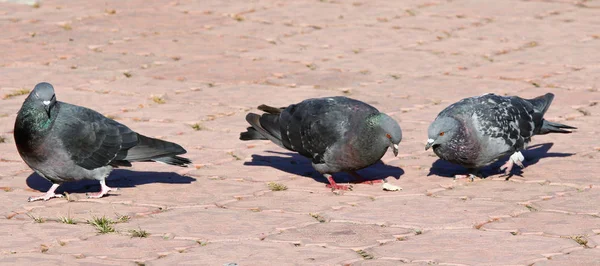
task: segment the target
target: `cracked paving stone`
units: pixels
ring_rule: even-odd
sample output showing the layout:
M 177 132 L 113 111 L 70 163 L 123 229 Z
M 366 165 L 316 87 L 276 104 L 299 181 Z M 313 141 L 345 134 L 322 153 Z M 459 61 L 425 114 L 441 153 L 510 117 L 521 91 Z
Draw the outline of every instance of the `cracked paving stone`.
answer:
M 359 225 L 350 223 L 326 222 L 288 230 L 281 233 L 270 236 L 266 239 L 271 240 L 298 242 L 306 245 L 311 244 L 346 248 L 378 245 L 386 242 L 395 241 L 397 235 L 413 235 L 413 230 L 404 228 L 384 227 L 376 225 Z
M 568 254 L 552 255 L 550 259 L 538 262 L 533 265 L 538 266 L 548 266 L 571 265 L 600 265 L 600 251 L 599 247 L 594 249 L 585 249 L 577 250 L 567 253 Z
M 539 200 L 545 197 L 555 196 L 559 192 L 571 191 L 575 190 L 574 188 L 555 186 L 551 186 L 546 184 L 532 183 L 528 184 L 512 182 L 489 180 L 491 181 L 469 183 L 436 193 L 434 194 L 444 197 L 452 197 L 457 198 L 466 197 L 469 199 L 479 199 L 495 201 L 516 202 L 522 202 L 532 200 Z
M 600 214 L 600 207 L 597 203 L 598 198 L 600 198 L 600 189 L 591 189 L 593 190 L 578 192 L 574 192 L 567 196 L 545 201 L 535 203 L 543 210 L 550 211 L 554 211 L 575 213 L 590 214 Z
M 376 257 L 402 258 L 409 261 L 422 260 L 440 263 L 449 263 L 473 265 L 506 265 L 527 264 L 546 257 L 542 254 L 561 253 L 566 250 L 578 247 L 577 243 L 569 239 L 535 236 L 513 235 L 509 233 L 479 231 L 474 229 L 461 229 L 457 230 L 436 230 L 412 237 L 405 241 L 398 241 L 366 250 Z M 436 243 L 431 246 L 427 243 Z
M 594 234 L 593 230 L 600 230 L 600 218 L 589 215 L 581 215 L 538 211 L 536 212 L 525 213 L 516 217 L 501 218 L 500 220 L 486 224 L 481 228 L 485 229 L 526 233 L 542 233 L 555 236 L 567 236 Z
M 477 200 L 464 201 L 459 199 L 441 198 L 422 196 L 413 196 L 411 197 L 395 197 L 375 198 L 375 200 L 370 202 L 363 202 L 352 208 L 331 211 L 327 211 L 320 213 L 325 217 L 332 220 L 350 221 L 375 224 L 380 223 L 386 223 L 392 226 L 399 226 L 407 228 L 438 229 L 455 228 L 472 228 L 475 224 L 486 221 L 493 217 L 512 214 L 517 214 L 527 211 L 524 207 L 514 204 L 504 202 L 500 202 Z M 385 210 L 385 212 L 372 213 L 372 210 Z
M 263 241 L 245 241 L 239 242 L 236 241 L 232 242 L 208 242 L 205 246 L 197 247 L 183 253 L 170 255 L 164 258 L 149 262 L 148 265 L 223 265 L 227 263 L 235 262 L 239 265 L 295 265 L 299 264 L 314 265 L 338 265 L 345 261 L 360 259 L 360 256 L 353 251 L 348 249 L 330 249 L 317 246 L 296 246 L 290 243 L 278 243 Z
M 366 197 L 347 195 L 336 195 L 332 193 L 315 193 L 304 191 L 298 191 L 286 190 L 288 191 L 266 192 L 263 196 L 245 199 L 226 204 L 227 208 L 236 208 L 270 210 L 282 210 L 288 212 L 301 213 L 320 212 L 326 210 L 345 208 L 350 208 L 358 202 L 371 201 Z
M 39 252 L 42 244 L 52 248 L 59 245 L 59 241 L 67 242 L 74 241 L 78 241 L 79 239 L 94 236 L 96 233 L 93 227 L 86 224 L 75 225 L 58 223 L 53 222 L 35 223 L 31 220 L 27 221 L 17 221 L 3 220 L 0 228 L 0 232 L 8 241 L 4 241 L 0 242 L 0 254 L 9 254 L 13 252 L 21 253 L 26 252 Z
M 133 238 L 128 235 L 119 235 L 115 233 L 111 234 L 94 236 L 75 243 L 70 243 L 63 246 L 58 245 L 50 248 L 47 252 L 49 254 L 69 254 L 76 256 L 81 254 L 86 257 L 100 257 L 105 256 L 110 259 L 135 260 L 141 260 L 143 261 L 156 258 L 163 254 L 178 253 L 178 250 L 196 246 L 198 245 L 195 241 L 187 240 L 165 239 L 161 236 L 153 236 L 146 238 Z M 114 250 L 119 250 L 119 252 L 114 252 Z
M 64 254 L 51 254 L 38 252 L 32 253 L 17 253 L 5 255 L 0 257 L 0 264 L 7 265 L 38 265 L 42 266 L 63 265 L 94 265 L 115 266 L 122 265 L 123 261 L 110 261 L 102 258 L 94 257 L 86 257 L 81 254 L 66 255 Z
M 43 218 L 47 220 L 51 220 L 56 221 L 63 217 L 72 219 L 78 223 L 83 223 L 95 217 L 106 217 L 115 221 L 119 216 L 126 215 L 132 217 L 154 212 L 159 212 L 160 210 L 158 206 L 140 206 L 128 204 L 114 204 L 85 201 L 69 202 L 63 199 L 50 199 L 55 202 L 46 202 L 45 205 L 33 204 L 30 207 L 39 206 L 27 213 L 22 213 L 15 216 L 11 219 L 20 220 L 31 220 L 30 215 Z
M 304 226 L 313 223 L 318 223 L 315 219 L 307 214 L 305 215 L 291 214 L 283 212 L 256 211 L 246 210 L 231 210 L 219 208 L 200 208 L 174 209 L 145 218 L 139 221 L 141 228 L 153 234 L 158 235 L 171 234 L 178 238 L 198 238 L 207 239 L 210 241 L 218 239 L 250 239 L 263 238 L 270 234 L 279 232 L 284 229 Z M 119 229 L 132 227 L 126 224 L 117 224 L 115 228 Z M 211 226 L 203 226 L 209 222 Z

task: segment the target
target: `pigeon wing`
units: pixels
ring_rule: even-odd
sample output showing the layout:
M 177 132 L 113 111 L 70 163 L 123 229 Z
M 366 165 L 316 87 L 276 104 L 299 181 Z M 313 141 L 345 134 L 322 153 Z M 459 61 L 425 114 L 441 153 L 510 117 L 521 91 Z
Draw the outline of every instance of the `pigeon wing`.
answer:
M 347 116 L 342 113 L 344 109 L 327 100 L 317 99 L 304 101 L 298 104 L 290 106 L 284 110 L 281 115 L 282 127 L 282 139 L 285 146 L 307 157 L 312 158 L 313 163 L 324 163 L 324 157 L 325 153 L 330 147 L 343 138 L 345 131 L 343 126 Z
M 523 149 L 525 143 L 529 142 L 534 132 L 534 128 L 533 115 L 535 111 L 532 104 L 518 97 L 503 97 L 492 94 L 488 94 L 474 99 L 473 116 L 477 128 L 481 135 L 502 140 L 509 146 L 515 149 Z
M 113 120 L 107 118 L 97 112 L 87 108 L 72 105 L 64 103 L 60 103 L 60 120 L 54 125 L 59 127 L 58 136 L 62 142 L 65 149 L 75 163 L 84 168 L 90 170 L 108 165 L 113 161 L 118 161 L 124 159 L 127 154 L 127 150 L 134 146 L 138 143 L 138 135 L 127 127 Z

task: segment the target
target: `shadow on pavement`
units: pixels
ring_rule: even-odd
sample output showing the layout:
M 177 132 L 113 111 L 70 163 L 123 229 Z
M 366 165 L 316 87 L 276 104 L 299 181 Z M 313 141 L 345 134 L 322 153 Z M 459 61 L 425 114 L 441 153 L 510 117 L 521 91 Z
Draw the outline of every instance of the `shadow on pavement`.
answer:
M 540 159 L 551 157 L 568 157 L 574 155 L 573 153 L 552 153 L 548 152 L 554 144 L 552 143 L 544 143 L 531 146 L 522 152 L 525 158 L 523 163 L 525 167 L 538 163 Z M 455 175 L 460 174 L 468 174 L 467 170 L 464 167 L 439 159 L 433 163 L 428 176 L 435 175 L 454 178 Z M 499 169 L 508 159 L 509 155 L 488 166 L 481 169 L 481 171 L 485 177 L 502 173 Z M 511 171 L 511 175 L 523 176 L 523 169 L 515 165 Z
M 269 166 L 291 174 L 309 177 L 318 182 L 328 184 L 328 180 L 313 168 L 310 160 L 304 156 L 291 152 L 286 152 L 266 151 L 277 155 L 273 156 L 252 155 L 252 161 L 243 163 L 244 165 L 259 166 Z M 381 160 L 376 163 L 364 169 L 358 170 L 357 173 L 363 177 L 364 181 L 375 180 L 380 180 L 390 176 L 391 176 L 398 180 L 404 173 L 403 169 L 393 166 L 383 164 Z M 355 177 L 347 173 L 340 172 L 333 174 L 335 181 L 341 183 L 352 183 L 357 181 Z
M 111 187 L 123 188 L 126 187 L 134 187 L 145 184 L 154 183 L 177 184 L 188 184 L 196 181 L 196 179 L 188 176 L 183 176 L 173 172 L 151 172 L 135 171 L 120 169 L 115 169 L 106 180 L 107 185 Z M 57 189 L 57 193 L 70 192 L 98 192 L 100 188 L 99 182 L 95 180 L 83 180 L 75 182 L 68 182 L 64 183 Z M 49 181 L 34 172 L 26 180 L 27 185 L 33 189 L 45 192 L 50 188 L 51 184 Z

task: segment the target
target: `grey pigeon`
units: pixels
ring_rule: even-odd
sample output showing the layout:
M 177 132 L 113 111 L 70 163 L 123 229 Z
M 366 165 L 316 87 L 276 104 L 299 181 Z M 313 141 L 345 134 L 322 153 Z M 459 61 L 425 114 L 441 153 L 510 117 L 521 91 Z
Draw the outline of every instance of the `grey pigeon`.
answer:
M 350 187 L 336 184 L 331 175 L 333 173 L 344 171 L 349 173 L 356 177 L 361 178 L 355 171 L 369 166 L 380 160 L 389 147 L 397 156 L 398 146 L 402 137 L 401 129 L 397 122 L 389 116 L 380 112 L 375 108 L 363 102 L 345 97 L 328 97 L 308 99 L 284 108 L 276 108 L 264 105 L 257 108 L 267 113 L 261 115 L 250 113 L 245 118 L 251 126 L 239 136 L 241 140 L 267 139 L 283 148 L 296 152 L 311 159 L 313 167 L 327 178 L 329 183 L 328 187 L 345 190 Z
M 479 173 L 479 169 L 490 164 L 507 155 L 511 155 L 509 159 L 500 169 L 505 170 L 505 174 L 509 176 L 514 164 L 524 167 L 522 163 L 524 159 L 521 151 L 527 148 L 532 136 L 553 133 L 572 133 L 568 129 L 577 129 L 573 127 L 548 121 L 543 118 L 554 97 L 551 92 L 533 99 L 524 99 L 516 96 L 506 97 L 490 94 L 476 97 L 466 98 L 449 106 L 438 114 L 434 122 L 428 127 L 428 139 L 425 149 L 432 147 L 436 155 L 445 160 L 469 168 L 469 176 L 472 180 Z
M 54 193 L 61 183 L 85 179 L 98 180 L 101 186 L 101 192 L 87 196 L 93 198 L 100 198 L 115 188 L 107 187 L 105 180 L 114 167 L 125 166 L 131 166 L 131 162 L 154 161 L 179 166 L 185 166 L 192 162 L 185 158 L 176 156 L 187 152 L 180 145 L 173 143 L 140 135 L 123 125 L 102 115 L 94 110 L 62 102 L 56 100 L 54 89 L 52 85 L 44 82 L 36 85 L 34 89 L 25 100 L 16 118 L 14 130 L 14 137 L 19 154 L 28 166 L 41 176 L 48 180 L 53 184 L 44 196 L 29 198 L 29 201 L 44 200 L 63 196 Z

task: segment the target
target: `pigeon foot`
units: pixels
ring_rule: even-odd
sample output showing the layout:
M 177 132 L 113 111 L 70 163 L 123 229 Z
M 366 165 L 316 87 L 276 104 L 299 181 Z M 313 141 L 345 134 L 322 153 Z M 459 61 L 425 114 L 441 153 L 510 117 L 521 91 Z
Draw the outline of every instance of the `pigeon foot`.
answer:
M 65 196 L 61 194 L 49 193 L 47 193 L 43 195 L 38 197 L 30 197 L 28 198 L 28 202 L 32 202 L 42 200 L 47 201 L 52 198 L 61 198 Z
M 59 184 L 53 184 L 49 190 L 43 195 L 38 197 L 30 197 L 28 198 L 28 202 L 32 202 L 42 200 L 46 201 L 52 198 L 61 198 L 65 196 L 61 194 L 55 194 L 55 190 L 58 188 Z
M 100 198 L 107 194 L 108 194 L 109 191 L 116 191 L 119 189 L 109 187 L 105 184 L 105 180 L 101 180 L 100 183 L 101 187 L 101 191 L 97 193 L 87 193 L 87 198 Z
M 509 176 L 513 167 L 515 164 L 522 168 L 524 168 L 524 166 L 522 162 L 524 161 L 524 157 L 520 151 L 512 154 L 505 164 L 500 167 L 501 172 L 502 170 L 504 171 L 504 175 Z
M 473 174 L 469 174 L 467 175 L 455 175 L 454 178 L 455 180 L 462 179 L 467 179 L 467 178 L 472 182 L 474 182 L 476 177 L 477 177 L 477 176 Z
M 339 185 L 334 181 L 332 176 L 328 174 L 324 174 L 330 184 L 326 185 L 327 188 L 331 188 L 333 190 L 352 190 L 352 186 L 350 185 Z

